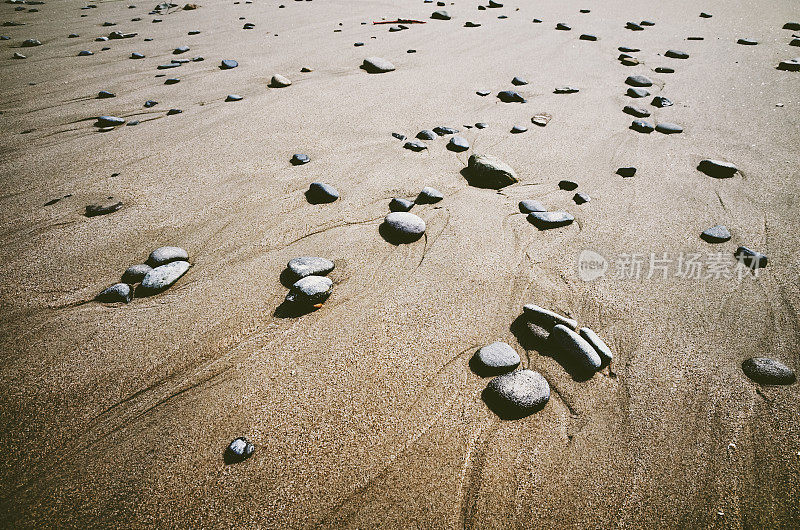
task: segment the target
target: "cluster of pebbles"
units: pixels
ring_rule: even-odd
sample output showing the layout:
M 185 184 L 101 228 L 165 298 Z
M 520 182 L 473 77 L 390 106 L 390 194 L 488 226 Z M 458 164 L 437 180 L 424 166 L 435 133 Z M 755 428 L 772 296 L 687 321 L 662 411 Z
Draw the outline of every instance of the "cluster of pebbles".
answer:
M 134 296 L 139 297 L 145 297 L 160 293 L 170 287 L 188 271 L 190 267 L 188 252 L 180 247 L 166 246 L 153 250 L 145 263 L 130 266 L 123 274 L 119 282 L 105 289 L 96 297 L 97 301 L 107 303 L 130 302 Z
M 331 293 L 334 284 L 331 279 L 326 277 L 336 266 L 332 261 L 321 257 L 299 257 L 290 260 L 284 273 L 292 284 L 285 298 L 285 302 L 302 311 L 307 310 L 320 309 Z

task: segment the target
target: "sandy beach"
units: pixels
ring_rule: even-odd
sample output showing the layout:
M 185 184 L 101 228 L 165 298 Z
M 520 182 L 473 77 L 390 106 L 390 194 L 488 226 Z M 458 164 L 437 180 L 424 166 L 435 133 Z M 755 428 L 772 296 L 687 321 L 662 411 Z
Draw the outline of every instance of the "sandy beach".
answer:
M 195 10 L 118 1 L 83 2 L 0 3 L 0 130 L 0 451 L 0 522 L 6 528 L 800 528 L 800 384 L 763 384 L 743 373 L 743 361 L 763 356 L 800 370 L 800 72 L 777 66 L 798 56 L 800 4 L 787 0 L 744 2 L 505 1 L 502 8 L 475 1 L 296 0 L 203 1 Z M 534 412 L 507 420 L 485 401 L 490 380 L 474 369 L 476 351 L 499 340 L 519 355 L 518 367 L 542 374 L 550 400 Z M 523 305 L 534 304 L 595 330 L 614 355 L 589 375 L 576 374 L 558 349 L 533 342 Z M 96 296 L 165 245 L 186 250 L 189 270 L 166 289 L 124 302 L 101 302 Z M 287 262 L 308 255 L 335 263 L 322 307 L 287 312 Z M 492 155 L 514 170 L 516 182 L 497 188 L 477 187 L 466 168 L 472 155 Z M 409 213 L 424 221 L 424 234 L 398 244 L 385 233 L 392 198 L 414 201 Z M 570 217 L 564 226 L 542 229 L 519 207 L 527 199 Z M 734 174 L 719 179 L 697 168 L 704 159 L 734 164 Z M 239 462 L 226 461 L 226 447 L 243 436 L 255 450 Z M 766 267 L 748 268 L 735 258 L 742 245 L 769 258 Z M 309 201 L 312 182 L 327 183 L 339 193 L 331 202 Z M 404 148 L 420 130 L 457 129 L 422 141 L 425 150 Z M 360 66 L 371 56 L 391 62 L 393 71 L 371 74 Z M 630 97 L 631 76 L 646 76 L 648 97 Z M 701 232 L 724 225 L 729 239 L 710 243 Z M 644 132 L 632 121 L 680 126 Z M 417 200 L 425 186 L 441 193 L 442 200 Z M 500 91 L 515 91 L 525 102 L 503 102 Z M 119 117 L 121 125 L 101 127 L 99 116 Z M 544 127 L 531 122 L 537 113 L 551 116 Z M 633 117 L 625 106 L 646 110 L 649 116 Z M 659 108 L 650 102 L 661 95 L 672 103 Z M 87 216 L 87 205 L 113 206 Z M 308 163 L 292 164 L 294 154 L 307 154 Z M 292 82 L 277 88 L 276 73 Z

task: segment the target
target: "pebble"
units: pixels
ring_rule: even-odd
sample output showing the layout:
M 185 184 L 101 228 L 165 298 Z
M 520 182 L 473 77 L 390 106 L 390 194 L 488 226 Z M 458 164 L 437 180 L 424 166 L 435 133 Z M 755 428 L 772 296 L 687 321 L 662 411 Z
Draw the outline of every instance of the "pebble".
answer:
M 623 177 L 633 177 L 635 174 L 637 169 L 634 167 L 621 167 L 615 172 L 618 174 Z
M 786 22 L 782 28 L 783 29 L 785 29 L 795 31 L 800 31 L 800 22 Z
M 85 217 L 91 217 L 104 215 L 118 211 L 122 206 L 122 202 L 111 199 L 103 202 L 87 205 L 85 209 Z
M 450 20 L 451 18 L 447 11 L 443 10 L 439 10 L 432 13 L 430 18 L 432 19 L 441 20 Z
M 99 116 L 94 126 L 101 127 L 112 127 L 124 124 L 125 123 L 125 119 L 113 116 Z
M 613 359 L 613 355 L 610 349 L 607 345 L 594 331 L 586 327 L 578 329 L 578 334 L 592 346 L 600 358 L 601 362 L 601 366 L 607 366 Z
M 330 203 L 336 201 L 340 196 L 338 191 L 332 186 L 328 184 L 319 182 L 312 182 L 310 185 L 306 193 L 307 200 L 312 204 L 325 203 Z
M 517 134 L 526 132 L 529 128 L 522 126 L 516 125 L 509 131 L 513 134 Z
M 734 176 L 738 169 L 734 164 L 718 160 L 706 159 L 701 161 L 697 167 L 698 170 L 709 176 L 717 178 L 729 178 Z
M 467 21 L 464 25 L 464 27 L 470 27 L 468 28 L 476 27 L 480 27 L 481 25 L 482 24 L 471 22 L 472 21 Z
M 701 17 L 699 18 L 711 18 L 712 16 L 712 15 L 705 12 L 701 12 L 699 16 Z
M 153 268 L 177 261 L 188 261 L 188 252 L 182 248 L 174 246 L 163 246 L 165 247 L 160 247 L 151 252 L 146 263 Z
M 654 71 L 658 73 L 674 73 L 675 71 L 673 68 L 669 67 L 656 67 Z
M 600 357 L 597 351 L 586 340 L 573 330 L 560 324 L 554 326 L 550 336 L 551 343 L 558 347 L 561 352 L 566 355 L 570 362 L 582 371 L 591 372 L 598 370 L 602 365 Z
M 404 148 L 417 152 L 427 149 L 427 145 L 417 140 L 410 140 L 404 144 Z
M 153 268 L 145 263 L 129 266 L 123 274 L 120 281 L 129 285 L 133 285 L 141 282 L 144 278 Z
M 590 34 L 583 34 L 578 38 L 581 40 L 592 41 L 596 41 L 598 40 L 597 36 Z
M 419 194 L 416 200 L 416 204 L 432 204 L 437 203 L 443 200 L 444 196 L 441 192 L 436 189 L 432 187 L 424 187 Z
M 42 44 L 39 40 L 35 39 L 28 39 L 24 41 L 21 44 L 22 47 L 32 47 L 41 46 Z
M 130 56 L 131 59 L 141 59 L 145 58 L 145 55 L 141 53 L 136 52 L 132 52 Z
M 143 106 L 146 108 L 150 108 L 158 104 L 158 102 L 153 100 L 149 100 L 145 102 Z
M 253 453 L 255 448 L 253 444 L 243 437 L 240 437 L 233 440 L 226 449 L 225 459 L 232 462 L 237 462 L 242 461 L 250 457 Z
M 310 275 L 318 276 L 325 276 L 335 269 L 335 264 L 331 261 L 325 258 L 319 257 L 299 257 L 291 260 L 287 263 L 287 268 L 294 276 L 296 281 Z
M 800 46 L 800 38 L 794 38 L 790 41 L 789 45 L 794 46 Z
M 631 22 L 627 22 L 625 28 L 634 31 L 641 31 L 644 29 L 641 25 Z
M 105 289 L 98 294 L 96 298 L 97 301 L 107 303 L 114 303 L 118 302 L 129 303 L 132 298 L 132 291 L 129 285 L 125 283 L 117 283 Z
M 557 23 L 556 28 L 556 30 L 568 31 L 572 28 L 568 25 L 564 23 Z
M 466 139 L 460 136 L 454 135 L 450 139 L 447 145 L 447 149 L 453 151 L 458 152 L 462 152 L 468 150 L 470 146 Z
M 574 217 L 569 213 L 561 211 L 554 212 L 533 212 L 529 213 L 527 218 L 529 222 L 541 230 L 551 229 L 568 225 L 574 221 Z
M 477 122 L 474 126 L 478 129 L 483 129 L 487 127 L 488 126 L 486 123 L 482 122 Z
M 574 190 L 579 186 L 576 182 L 568 180 L 561 180 L 558 184 L 559 189 L 561 189 L 566 191 L 570 191 Z
M 479 90 L 475 92 L 477 93 L 476 94 L 483 97 L 489 95 L 491 91 Z
M 422 130 L 417 133 L 416 137 L 417 139 L 426 140 L 433 140 L 437 138 L 438 136 L 434 131 L 430 130 Z
M 158 293 L 165 290 L 171 286 L 190 269 L 190 263 L 187 261 L 171 261 L 169 263 L 155 267 L 149 272 L 145 276 L 142 280 L 140 287 L 142 294 L 145 296 Z
M 629 53 L 633 53 L 641 51 L 639 48 L 635 48 L 622 46 L 618 47 L 618 51 L 623 52 Z
M 718 225 L 708 228 L 701 233 L 700 237 L 706 241 L 710 243 L 719 243 L 727 241 L 731 239 L 731 234 L 725 226 L 721 225 Z
M 550 399 L 550 387 L 547 381 L 539 372 L 525 369 L 498 376 L 491 380 L 485 390 L 485 396 L 487 403 L 500 415 L 513 418 L 520 418 L 531 414 L 543 408 Z
M 527 320 L 543 328 L 549 332 L 556 325 L 561 325 L 573 329 L 577 327 L 576 321 L 534 304 L 527 304 L 523 306 L 523 313 Z
M 324 303 L 330 295 L 334 283 L 329 278 L 321 276 L 310 275 L 300 279 L 293 284 L 285 298 L 285 302 L 306 306 L 315 306 L 313 305 Z
M 451 127 L 443 126 L 436 126 L 433 130 L 437 135 L 442 136 L 451 135 L 460 132 L 456 129 Z
M 640 22 L 641 27 L 642 26 L 653 26 L 656 24 L 653 22 L 648 20 L 644 20 Z
M 311 161 L 309 155 L 301 154 L 297 153 L 292 156 L 290 160 L 291 164 L 296 166 L 305 164 Z
M 227 102 L 231 102 L 240 101 L 244 98 L 242 96 L 235 94 L 229 94 L 231 95 L 227 95 L 225 101 Z
M 629 105 L 624 107 L 623 112 L 627 113 L 627 114 L 642 118 L 645 117 L 649 117 L 651 113 L 647 110 L 639 107 Z
M 97 97 L 101 99 L 108 98 L 112 98 L 117 96 L 113 93 L 105 90 L 103 90 L 99 92 Z
M 169 63 L 156 66 L 158 70 L 168 69 L 180 67 L 182 63 L 178 62 L 171 62 Z
M 781 61 L 776 69 L 786 71 L 800 71 L 800 57 L 799 57 L 788 60 Z
M 406 212 L 412 209 L 414 202 L 406 199 L 400 198 L 394 198 L 390 201 L 389 208 L 391 212 Z
M 522 213 L 541 212 L 547 212 L 546 208 L 538 201 L 528 199 L 530 200 L 523 200 L 519 202 L 519 208 Z
M 518 367 L 521 361 L 519 354 L 509 344 L 502 342 L 496 342 L 482 347 L 474 354 L 474 360 L 482 375 L 497 375 L 509 372 Z
M 509 90 L 505 90 L 507 91 L 502 91 L 498 93 L 497 97 L 503 102 L 507 103 L 514 102 L 526 103 L 526 99 L 521 96 L 518 92 Z
M 187 46 L 180 46 L 176 48 L 175 48 L 172 53 L 175 54 L 179 54 L 184 53 L 189 51 L 191 49 Z
M 591 197 L 587 194 L 583 192 L 577 192 L 573 197 L 573 201 L 578 205 L 586 203 L 591 201 Z
M 279 74 L 274 74 L 271 80 L 270 86 L 276 88 L 281 88 L 290 86 L 292 84 L 290 80 L 284 76 Z
M 651 103 L 652 105 L 661 108 L 671 106 L 673 105 L 673 102 L 669 99 L 665 97 L 661 96 L 655 96 Z
M 176 84 L 180 82 L 180 79 L 178 78 L 167 78 L 164 83 L 166 85 L 171 85 Z
M 238 62 L 235 60 L 226 59 L 221 61 L 220 68 L 223 69 L 232 69 L 238 67 Z
M 650 79 L 645 76 L 641 75 L 633 75 L 627 77 L 625 83 L 634 87 L 650 87 L 654 83 Z
M 81 56 L 89 56 L 93 55 L 93 52 L 86 50 L 82 50 L 76 55 Z
M 511 82 L 512 84 L 516 86 L 527 85 L 528 83 L 525 79 L 518 77 L 514 77 Z
M 795 372 L 790 368 L 781 362 L 775 359 L 760 357 L 762 358 L 749 358 L 742 363 L 742 370 L 748 377 L 757 383 L 771 385 L 786 385 L 793 384 L 796 380 Z
M 488 155 L 472 154 L 468 161 L 467 171 L 470 175 L 472 184 L 481 187 L 497 189 L 519 182 L 517 176 L 513 169 L 509 166 L 495 157 Z
M 756 40 L 747 38 L 741 38 L 737 40 L 737 43 L 741 45 L 757 45 L 758 43 Z
M 666 51 L 664 55 L 667 57 L 671 58 L 682 59 L 687 59 L 689 56 L 689 54 L 683 51 L 671 49 Z
M 424 220 L 414 214 L 406 212 L 392 212 L 385 217 L 384 223 L 391 236 L 396 239 L 403 242 L 412 242 L 417 240 L 422 237 L 426 229 L 426 225 Z
M 683 128 L 677 124 L 666 122 L 662 122 L 656 125 L 655 130 L 663 134 L 675 134 L 683 132 Z
M 640 98 L 649 96 L 651 94 L 645 88 L 631 87 L 626 92 L 628 96 L 636 98 Z
M 562 87 L 557 87 L 554 91 L 555 94 L 568 94 L 575 93 L 579 92 L 579 89 L 574 87 L 569 86 L 566 86 Z
M 377 57 L 369 57 L 363 60 L 362 68 L 369 73 L 384 73 L 396 70 L 395 69 L 395 66 L 390 62 L 388 60 Z
M 401 141 L 406 139 L 406 136 L 400 133 L 392 132 L 394 133 L 391 133 L 393 137 Z
M 16 52 L 13 54 L 13 58 L 16 59 L 25 59 L 28 58 L 24 55 L 18 52 Z
M 767 256 L 759 252 L 744 246 L 739 246 L 734 254 L 737 260 L 752 269 L 765 268 L 769 262 Z
M 634 120 L 631 125 L 631 129 L 632 129 L 638 132 L 645 133 L 649 133 L 654 130 L 654 126 L 650 123 L 644 120 Z

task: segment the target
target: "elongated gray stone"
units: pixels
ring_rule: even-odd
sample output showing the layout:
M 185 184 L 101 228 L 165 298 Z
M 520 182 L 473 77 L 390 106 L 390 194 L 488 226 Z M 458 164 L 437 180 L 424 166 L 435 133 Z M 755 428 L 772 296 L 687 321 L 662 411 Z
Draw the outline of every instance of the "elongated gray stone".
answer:
M 286 302 L 303 305 L 311 306 L 322 303 L 329 297 L 334 283 L 327 277 L 310 275 L 303 278 L 294 283 L 286 297 Z
M 533 212 L 529 213 L 527 219 L 531 223 L 539 229 L 544 230 L 556 228 L 568 225 L 574 221 L 574 217 L 569 213 L 561 211 L 556 211 L 554 212 Z
M 188 261 L 188 254 L 186 250 L 182 248 L 174 246 L 163 246 L 152 251 L 147 260 L 147 264 L 152 267 L 157 267 L 175 261 Z
M 488 155 L 472 154 L 468 161 L 467 171 L 470 175 L 471 183 L 476 186 L 495 189 L 499 189 L 518 182 L 517 176 L 513 169 L 509 166 L 495 157 Z
M 563 325 L 557 323 L 554 327 L 550 335 L 550 340 L 568 359 L 572 363 L 578 368 L 583 371 L 595 371 L 601 367 L 601 360 L 596 350 L 583 338 L 574 331 Z
M 738 169 L 734 164 L 718 160 L 710 159 L 706 159 L 701 161 L 697 167 L 698 170 L 709 176 L 716 178 L 729 178 L 734 176 Z
M 189 261 L 173 261 L 169 263 L 155 267 L 152 271 L 148 272 L 143 279 L 140 287 L 142 294 L 147 295 L 155 294 L 164 291 L 172 285 L 189 270 L 190 266 Z
M 587 327 L 583 327 L 578 330 L 579 335 L 592 346 L 600 358 L 602 367 L 608 365 L 613 359 L 613 354 L 607 345 L 594 331 Z
M 644 88 L 638 87 L 631 87 L 627 89 L 626 94 L 631 97 L 638 98 L 648 97 L 651 93 Z
M 640 118 L 648 117 L 651 115 L 650 111 L 642 108 L 630 105 L 624 106 L 623 112 L 634 116 Z
M 402 242 L 412 242 L 417 240 L 422 237 L 426 229 L 426 225 L 423 219 L 414 214 L 406 212 L 392 212 L 385 217 L 384 223 L 391 237 Z
M 634 75 L 627 77 L 626 82 L 628 85 L 636 87 L 649 87 L 653 84 L 651 80 L 645 76 L 641 75 Z
M 517 418 L 531 414 L 543 408 L 550 399 L 550 387 L 547 381 L 540 373 L 530 370 L 524 369 L 501 375 L 491 380 L 487 386 L 484 394 L 487 403 L 495 412 L 504 417 Z
M 427 149 L 427 145 L 420 141 L 416 140 L 411 140 L 404 143 L 404 148 L 417 152 Z
M 570 94 L 579 92 L 579 89 L 571 86 L 565 86 L 561 87 L 557 87 L 554 91 L 555 94 Z
M 113 127 L 121 125 L 125 123 L 125 119 L 113 116 L 99 116 L 94 126 L 101 127 Z
M 631 125 L 631 129 L 632 129 L 638 132 L 645 133 L 649 133 L 654 130 L 654 126 L 650 123 L 644 120 L 634 120 Z
M 226 70 L 228 69 L 232 69 L 238 67 L 238 62 L 234 60 L 226 59 L 221 61 L 220 68 Z
M 519 202 L 519 208 L 522 213 L 540 212 L 544 212 L 548 210 L 538 201 L 534 200 L 524 200 Z
M 496 375 L 509 372 L 517 367 L 521 361 L 519 354 L 509 344 L 502 342 L 496 342 L 491 344 L 481 347 L 474 356 L 477 367 L 483 374 L 490 375 Z
M 683 128 L 677 124 L 666 122 L 662 122 L 656 125 L 655 130 L 663 134 L 675 134 L 683 132 Z
M 702 232 L 700 237 L 706 241 L 710 243 L 719 243 L 727 241 L 731 239 L 731 234 L 725 226 L 721 225 L 718 225 L 708 228 Z
M 655 96 L 651 102 L 652 105 L 661 108 L 671 106 L 674 104 L 670 99 L 663 96 Z
M 335 264 L 331 261 L 325 258 L 319 257 L 299 257 L 291 260 L 287 263 L 287 268 L 294 276 L 296 280 L 312 275 L 317 276 L 325 276 L 334 270 Z
M 534 304 L 527 304 L 523 306 L 523 314 L 528 321 L 538 325 L 550 332 L 555 325 L 562 325 L 574 330 L 577 326 L 577 321 L 546 309 Z
M 436 126 L 433 130 L 437 135 L 441 136 L 445 136 L 455 134 L 459 132 L 459 130 L 451 127 L 445 126 Z
M 742 370 L 749 378 L 761 384 L 772 385 L 788 385 L 796 382 L 796 375 L 793 370 L 781 362 L 770 358 L 758 357 L 745 360 L 742 364 Z
M 497 97 L 502 101 L 508 103 L 513 102 L 526 103 L 526 99 L 521 96 L 518 92 L 510 90 L 506 90 L 504 91 L 499 91 Z
M 389 61 L 385 59 L 377 57 L 368 57 L 363 60 L 362 67 L 365 70 L 369 73 L 386 73 L 395 70 L 395 66 Z
M 443 200 L 444 196 L 441 192 L 431 187 L 424 187 L 420 192 L 415 202 L 418 204 L 431 204 L 436 203 Z
M 118 283 L 105 289 L 97 295 L 96 300 L 100 302 L 109 303 L 114 303 L 118 302 L 127 303 L 131 301 L 132 295 L 131 289 L 129 285 L 125 283 Z
M 672 49 L 665 51 L 665 56 L 667 57 L 679 59 L 687 59 L 689 56 L 689 54 L 683 51 Z
M 758 43 L 759 42 L 754 39 L 746 38 L 739 38 L 737 41 L 738 44 L 743 45 L 748 45 L 752 46 L 753 45 L 757 45 Z
M 137 264 L 129 267 L 123 274 L 120 281 L 127 284 L 132 285 L 140 283 L 149 272 L 153 270 L 152 267 L 146 264 Z
M 800 57 L 786 60 L 780 62 L 777 68 L 778 70 L 789 71 L 800 71 Z

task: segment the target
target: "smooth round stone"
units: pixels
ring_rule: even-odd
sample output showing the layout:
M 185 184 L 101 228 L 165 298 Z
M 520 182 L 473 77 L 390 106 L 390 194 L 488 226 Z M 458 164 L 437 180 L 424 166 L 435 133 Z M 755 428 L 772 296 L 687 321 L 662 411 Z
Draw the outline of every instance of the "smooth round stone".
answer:
M 112 116 L 99 116 L 95 125 L 99 127 L 112 127 L 124 124 L 126 119 Z
M 446 147 L 449 150 L 457 152 L 467 151 L 470 147 L 470 146 L 467 140 L 461 136 L 453 135 L 450 139 Z
M 231 94 L 227 96 L 225 100 L 227 102 L 231 102 L 240 101 L 244 98 L 242 96 L 235 94 Z
M 626 92 L 628 96 L 636 98 L 641 98 L 649 96 L 651 94 L 644 88 L 634 87 L 630 87 Z
M 623 177 L 633 177 L 638 169 L 635 167 L 621 167 L 615 172 L 619 175 Z
M 555 94 L 570 94 L 579 92 L 579 89 L 574 87 L 568 86 L 564 86 L 562 87 L 557 87 L 554 91 Z
M 292 84 L 290 80 L 284 76 L 279 74 L 274 74 L 271 80 L 270 86 L 276 88 L 281 88 L 290 86 Z
M 300 279 L 293 284 L 289 292 L 286 296 L 285 301 L 291 303 L 310 306 L 323 303 L 330 295 L 334 283 L 327 277 L 311 275 Z
M 148 273 L 154 269 L 145 263 L 129 266 L 123 274 L 120 281 L 126 284 L 133 285 L 141 282 Z
M 452 18 L 451 17 L 447 11 L 443 10 L 439 10 L 432 13 L 430 18 L 432 19 L 441 20 L 449 20 Z
M 459 132 L 459 130 L 451 127 L 443 126 L 436 126 L 433 130 L 437 135 L 441 136 L 445 136 L 455 134 Z
M 82 50 L 76 55 L 81 56 L 89 56 L 93 55 L 93 52 L 86 50 Z
M 596 41 L 598 40 L 597 36 L 596 36 L 592 34 L 583 34 L 578 38 L 581 40 L 592 41 Z
M 419 194 L 415 202 L 418 204 L 432 204 L 441 201 L 444 197 L 442 193 L 434 188 L 430 187 L 424 187 Z
M 395 66 L 388 60 L 378 57 L 368 57 L 363 60 L 362 67 L 365 70 L 369 73 L 385 73 L 395 70 Z
M 147 260 L 147 264 L 152 267 L 156 267 L 177 261 L 188 261 L 188 252 L 182 248 L 174 246 L 163 246 L 152 251 Z
M 331 261 L 325 258 L 319 257 L 298 257 L 289 261 L 286 268 L 298 279 L 313 275 L 316 276 L 324 276 L 334 270 L 335 264 Z
M 113 93 L 109 91 L 104 90 L 99 92 L 97 97 L 101 99 L 110 98 L 116 97 L 117 96 Z
M 589 328 L 585 327 L 578 330 L 578 334 L 592 346 L 600 358 L 601 362 L 601 366 L 607 366 L 613 359 L 613 353 L 605 342 L 592 330 Z
M 310 157 L 304 154 L 301 154 L 297 153 L 299 154 L 294 154 L 290 160 L 291 165 L 302 165 L 307 163 L 310 162 Z
M 470 176 L 472 184 L 478 187 L 497 189 L 519 182 L 515 172 L 511 167 L 495 157 L 488 155 L 472 154 L 468 161 L 467 171 Z
M 734 255 L 737 260 L 750 268 L 755 269 L 766 267 L 768 263 L 768 256 L 744 246 L 739 246 L 734 254 Z
M 657 96 L 652 99 L 651 105 L 661 108 L 671 106 L 673 105 L 673 102 L 669 99 L 665 97 L 661 96 Z
M 336 201 L 340 196 L 338 191 L 332 186 L 328 184 L 319 182 L 312 182 L 310 185 L 306 195 L 309 201 L 313 203 L 330 203 Z
M 514 77 L 511 82 L 513 85 L 518 86 L 527 85 L 528 81 L 523 78 L 519 77 Z
M 568 25 L 564 23 L 557 23 L 556 28 L 554 29 L 564 31 L 570 31 L 571 29 L 572 28 Z
M 725 226 L 721 225 L 718 225 L 708 228 L 702 232 L 700 237 L 706 241 L 710 243 L 719 243 L 727 241 L 731 239 L 731 234 Z
M 522 213 L 541 212 L 547 211 L 545 207 L 538 201 L 534 200 L 524 200 L 520 201 L 518 207 Z
M 404 144 L 404 148 L 417 152 L 427 149 L 427 145 L 417 140 L 410 140 Z
M 490 381 L 485 390 L 485 398 L 490 407 L 498 414 L 506 417 L 515 418 L 523 417 L 533 413 L 544 407 L 550 398 L 550 386 L 546 380 L 540 373 L 530 370 L 524 369 L 501 375 L 496 377 Z
M 683 59 L 687 59 L 689 56 L 689 54 L 683 51 L 671 49 L 665 52 L 665 56 L 670 58 Z
M 487 375 L 497 375 L 509 372 L 513 370 L 520 364 L 521 360 L 519 354 L 509 344 L 502 342 L 497 342 L 481 347 L 474 356 L 479 371 Z
M 405 212 L 392 212 L 385 217 L 384 224 L 393 236 L 405 242 L 415 241 L 423 236 L 426 228 L 425 222 L 419 217 L 411 213 Z
M 674 73 L 675 71 L 673 68 L 669 67 L 656 67 L 654 72 L 661 73 Z
M 641 75 L 631 75 L 633 76 L 628 76 L 625 82 L 627 84 L 636 87 L 650 87 L 654 83 L 650 79 L 645 76 Z
M 683 132 L 683 128 L 676 124 L 667 122 L 662 122 L 656 125 L 655 130 L 663 134 L 675 134 Z
M 179 46 L 173 50 L 173 54 L 179 54 L 184 53 L 189 51 L 191 49 L 187 46 Z
M 591 197 L 587 194 L 583 192 L 577 192 L 573 197 L 573 201 L 578 205 L 586 203 L 591 201 Z
M 422 130 L 417 133 L 416 138 L 422 140 L 433 140 L 437 138 L 438 136 L 434 131 L 430 130 Z
M 709 176 L 716 178 L 729 178 L 734 176 L 738 169 L 734 164 L 718 160 L 706 159 L 701 161 L 697 167 L 698 170 Z
M 238 66 L 238 62 L 234 60 L 226 59 L 221 61 L 220 69 L 232 69 L 237 67 Z
M 579 370 L 588 372 L 595 371 L 601 367 L 602 363 L 600 357 L 595 349 L 583 338 L 577 333 L 571 329 L 558 323 L 554 327 L 550 335 L 550 340 L 569 360 Z
M 522 126 L 516 125 L 509 131 L 513 134 L 517 134 L 526 132 L 529 128 Z
M 654 130 L 654 126 L 650 123 L 646 121 L 642 120 L 634 120 L 631 125 L 631 129 L 632 129 L 638 132 L 645 133 L 649 133 Z
M 414 206 L 414 202 L 406 199 L 400 198 L 394 198 L 390 201 L 389 208 L 391 212 L 406 212 L 410 210 Z
M 752 358 L 745 360 L 742 364 L 742 370 L 750 379 L 761 384 L 772 385 L 788 385 L 796 382 L 796 376 L 793 370 L 781 362 L 774 359 L 761 357 L 763 358 Z
M 561 211 L 557 211 L 553 212 L 533 212 L 529 213 L 527 218 L 529 222 L 541 230 L 553 229 L 571 224 L 574 220 L 574 217 L 569 213 Z
M 758 41 L 748 38 L 741 38 L 737 40 L 737 43 L 741 45 L 757 45 Z
M 503 102 L 508 103 L 513 102 L 526 103 L 526 101 L 517 91 L 505 90 L 507 91 L 502 91 L 498 93 L 497 97 Z
M 232 462 L 237 462 L 242 461 L 250 457 L 253 453 L 255 448 L 253 444 L 243 437 L 240 437 L 233 440 L 226 449 L 225 454 L 225 459 Z
M 100 302 L 111 303 L 121 302 L 126 303 L 130 302 L 132 298 L 132 292 L 130 286 L 125 283 L 118 283 L 105 289 L 97 295 L 96 300 Z
M 85 211 L 85 217 L 91 217 L 109 214 L 117 211 L 123 206 L 122 202 L 111 199 L 105 201 L 91 204 L 86 206 Z
M 140 288 L 143 295 L 155 294 L 165 290 L 171 286 L 190 269 L 190 265 L 188 261 L 172 261 L 166 264 L 158 266 L 146 274 L 141 283 Z
M 648 117 L 651 115 L 650 111 L 643 108 L 630 105 L 624 107 L 623 112 L 633 116 L 641 118 Z
M 567 191 L 572 191 L 576 189 L 577 189 L 578 185 L 576 182 L 569 180 L 561 180 L 558 184 L 559 189 L 561 189 Z

